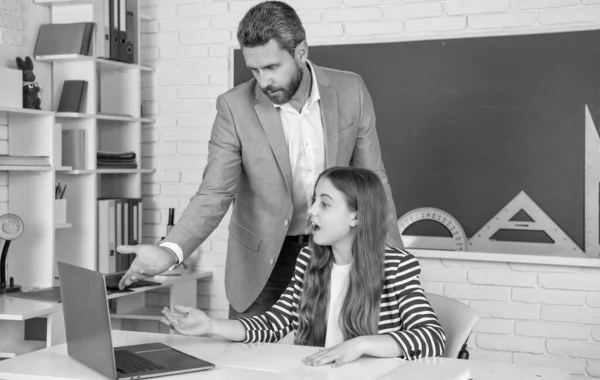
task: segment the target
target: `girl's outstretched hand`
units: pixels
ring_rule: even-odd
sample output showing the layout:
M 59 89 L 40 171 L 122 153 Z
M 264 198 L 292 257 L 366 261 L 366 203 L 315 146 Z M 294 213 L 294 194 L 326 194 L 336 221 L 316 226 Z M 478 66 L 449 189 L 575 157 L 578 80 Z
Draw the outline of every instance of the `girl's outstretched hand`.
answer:
M 332 367 L 338 367 L 344 364 L 352 362 L 359 358 L 363 354 L 363 350 L 360 337 L 351 339 L 333 347 L 319 351 L 319 352 L 308 357 L 302 360 L 306 365 L 313 366 L 318 366 L 332 363 Z
M 163 317 L 160 321 L 168 326 L 179 334 L 191 336 L 195 336 L 212 333 L 212 319 L 202 311 L 195 308 L 179 305 L 174 305 L 172 309 L 165 307 L 162 311 Z

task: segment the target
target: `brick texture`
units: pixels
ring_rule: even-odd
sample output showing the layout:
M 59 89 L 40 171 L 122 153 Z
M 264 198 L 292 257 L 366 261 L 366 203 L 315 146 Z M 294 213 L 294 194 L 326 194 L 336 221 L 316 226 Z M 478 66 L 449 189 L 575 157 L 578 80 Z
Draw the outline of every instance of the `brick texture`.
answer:
M 155 20 L 142 23 L 142 54 L 157 71 L 143 76 L 145 113 L 157 118 L 156 123 L 143 131 L 143 160 L 153 165 L 156 173 L 144 176 L 143 197 L 147 212 L 143 231 L 145 240 L 154 242 L 165 233 L 166 208 L 175 207 L 179 216 L 197 189 L 205 165 L 211 127 L 216 114 L 215 98 L 232 86 L 232 70 L 231 50 L 238 47 L 235 35 L 237 24 L 245 12 L 258 1 L 238 0 L 174 1 L 160 0 L 141 4 L 144 12 L 155 16 Z M 576 378 L 600 377 L 600 270 L 594 269 L 551 265 L 515 264 L 447 259 L 420 259 L 422 266 L 421 280 L 426 291 L 458 299 L 481 313 L 482 318 L 469 339 L 471 359 L 548 366 L 566 369 Z M 597 29 L 600 22 L 600 0 L 455 0 L 451 1 L 379 0 L 288 0 L 297 9 L 307 31 L 309 46 L 339 43 L 362 43 L 495 34 L 539 33 L 556 29 Z M 224 278 L 229 212 L 221 224 L 196 253 L 190 263 L 214 270 L 213 279 L 199 282 L 199 304 L 214 317 L 227 317 Z M 6 180 L 0 172 L 0 212 L 6 202 Z M 133 327 L 160 330 L 157 323 Z M 0 118 L 0 154 L 3 146 L 3 124 Z M 152 302 L 163 304 L 165 297 L 155 297 Z

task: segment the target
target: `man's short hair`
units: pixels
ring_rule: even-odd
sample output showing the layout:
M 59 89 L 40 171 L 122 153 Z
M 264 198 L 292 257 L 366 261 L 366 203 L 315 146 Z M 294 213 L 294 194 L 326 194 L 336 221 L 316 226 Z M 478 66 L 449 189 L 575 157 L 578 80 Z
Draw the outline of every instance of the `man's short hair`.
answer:
M 237 35 L 238 41 L 241 47 L 253 47 L 262 46 L 268 43 L 272 39 L 276 40 L 280 47 L 294 56 L 295 48 L 307 38 L 301 21 L 295 10 L 287 4 L 279 1 L 265 1 L 254 6 L 245 14 L 239 24 Z

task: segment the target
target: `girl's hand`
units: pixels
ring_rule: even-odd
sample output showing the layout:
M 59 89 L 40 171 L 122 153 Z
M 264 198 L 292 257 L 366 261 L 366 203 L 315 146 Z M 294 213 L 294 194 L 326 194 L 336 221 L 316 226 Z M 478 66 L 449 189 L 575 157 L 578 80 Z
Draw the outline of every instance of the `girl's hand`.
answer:
M 206 334 L 210 334 L 212 331 L 212 319 L 206 315 L 203 311 L 190 307 L 178 305 L 174 305 L 173 309 L 163 308 L 162 313 L 165 316 L 159 321 L 167 325 L 178 333 L 183 335 L 196 336 Z
M 307 365 L 314 366 L 318 366 L 330 363 L 333 363 L 331 367 L 338 367 L 344 364 L 352 362 L 359 358 L 363 354 L 363 350 L 360 337 L 357 337 L 344 342 L 336 346 L 322 350 L 302 360 Z

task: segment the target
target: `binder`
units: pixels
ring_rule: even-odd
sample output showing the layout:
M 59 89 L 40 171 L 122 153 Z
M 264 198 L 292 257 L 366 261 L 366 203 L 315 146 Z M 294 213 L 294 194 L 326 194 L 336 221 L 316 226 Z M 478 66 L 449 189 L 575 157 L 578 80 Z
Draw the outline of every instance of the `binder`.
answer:
M 118 29 L 119 43 L 118 52 L 118 61 L 126 61 L 127 57 L 127 19 L 126 0 L 117 0 L 119 4 L 119 11 L 118 22 L 119 20 Z
M 111 28 L 110 30 L 111 22 L 111 0 L 102 0 L 94 3 L 94 18 L 96 25 L 95 37 L 94 56 L 102 58 L 110 59 L 111 37 Z
M 116 233 L 115 238 L 117 246 L 125 244 L 123 238 L 123 228 L 122 224 L 123 218 L 123 204 L 122 199 L 115 199 L 115 229 Z M 117 253 L 115 260 L 115 267 L 116 271 L 120 271 L 122 266 L 121 261 L 122 263 L 123 255 Z
M 119 0 L 105 0 L 109 2 L 110 24 L 109 26 L 110 30 L 110 59 L 117 60 L 119 59 Z
M 98 232 L 97 237 L 98 241 L 97 260 L 97 270 L 102 273 L 114 273 L 116 270 L 116 255 L 115 224 L 115 199 L 98 199 Z
M 138 233 L 137 238 L 138 244 L 142 244 L 143 242 L 143 201 L 142 199 L 138 199 L 138 208 L 137 229 Z
M 127 35 L 124 51 L 125 51 L 124 62 L 129 63 L 134 63 L 134 42 L 133 44 L 134 39 L 134 35 L 133 31 L 134 27 L 134 11 L 127 11 L 126 16 L 126 37 Z
M 130 203 L 128 199 L 122 199 L 122 212 L 123 210 L 122 228 L 123 244 L 127 245 L 131 245 L 130 226 Z M 131 255 L 120 255 L 121 258 L 120 263 L 120 267 L 117 268 L 117 271 L 123 271 L 128 269 L 128 261 Z

